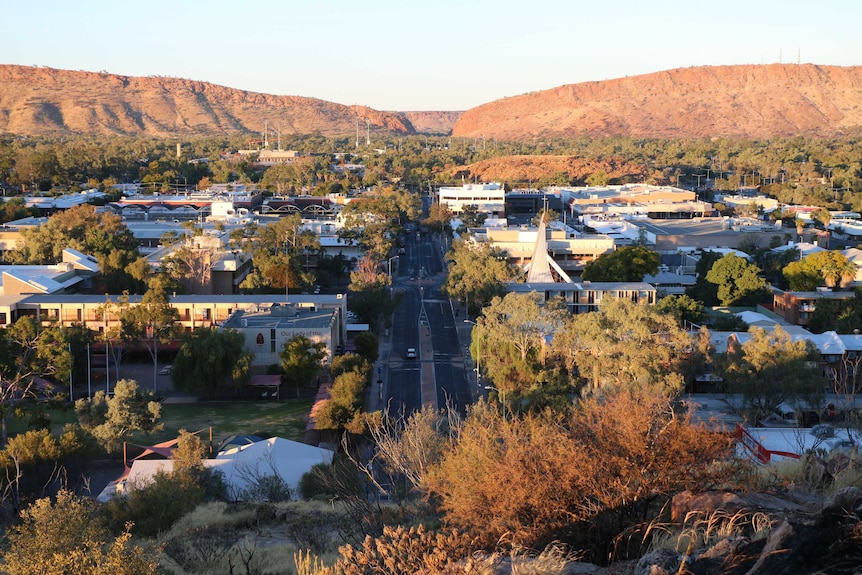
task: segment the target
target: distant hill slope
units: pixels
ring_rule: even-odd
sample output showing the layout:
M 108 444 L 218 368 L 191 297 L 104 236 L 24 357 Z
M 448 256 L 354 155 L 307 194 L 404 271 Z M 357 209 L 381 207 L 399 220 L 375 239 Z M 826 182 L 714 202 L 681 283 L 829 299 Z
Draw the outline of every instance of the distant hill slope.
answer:
M 556 137 L 627 135 L 635 137 L 695 137 L 728 136 L 759 138 L 801 135 L 833 136 L 856 131 L 862 126 L 862 67 L 774 64 L 685 68 L 605 81 L 574 84 L 494 101 L 466 111 L 454 126 L 452 136 L 493 138 L 507 140 L 532 139 Z
M 400 112 L 412 125 L 417 132 L 422 134 L 447 135 L 451 133 L 453 127 L 464 112 L 462 111 L 414 111 L 410 112 Z
M 55 134 L 112 134 L 161 136 L 223 134 L 238 132 L 263 132 L 266 121 L 273 131 L 279 126 L 283 134 L 304 134 L 319 133 L 328 137 L 355 134 L 357 116 L 364 125 L 367 117 L 372 129 L 397 134 L 415 134 L 415 130 L 405 115 L 374 110 L 363 106 L 347 106 L 312 98 L 293 96 L 276 96 L 234 89 L 203 82 L 163 77 L 135 77 L 110 74 L 0 64 L 0 132 L 30 135 Z

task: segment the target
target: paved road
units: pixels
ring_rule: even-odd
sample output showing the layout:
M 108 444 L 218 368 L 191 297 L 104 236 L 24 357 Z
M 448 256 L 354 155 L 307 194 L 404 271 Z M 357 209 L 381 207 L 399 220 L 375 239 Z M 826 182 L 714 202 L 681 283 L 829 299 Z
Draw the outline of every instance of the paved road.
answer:
M 463 352 L 469 345 L 470 325 L 463 326 L 463 318 L 454 317 L 454 306 L 439 290 L 445 280 L 444 247 L 438 240 L 430 236 L 411 234 L 393 274 L 393 289 L 401 294 L 401 304 L 394 313 L 389 336 L 381 345 L 379 383 L 376 395 L 373 388 L 370 395 L 371 409 L 388 407 L 391 413 L 409 413 L 418 409 L 423 405 L 432 405 L 438 409 L 450 404 L 463 415 L 475 396 L 471 391 Z M 419 355 L 415 360 L 406 358 L 408 348 L 416 349 Z

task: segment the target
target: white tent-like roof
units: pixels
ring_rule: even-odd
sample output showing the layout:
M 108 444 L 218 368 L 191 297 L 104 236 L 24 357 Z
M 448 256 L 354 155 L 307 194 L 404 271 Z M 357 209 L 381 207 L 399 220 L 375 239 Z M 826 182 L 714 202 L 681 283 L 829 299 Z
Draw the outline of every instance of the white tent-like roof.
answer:
M 332 462 L 333 451 L 281 438 L 272 438 L 221 452 L 215 459 L 203 459 L 204 466 L 218 470 L 223 474 L 230 498 L 238 499 L 262 477 L 277 475 L 294 490 L 297 486 L 300 478 L 316 464 Z M 134 460 L 127 476 L 109 485 L 99 496 L 99 500 L 104 501 L 131 488 L 148 485 L 159 471 L 169 473 L 173 470 L 173 460 L 169 459 L 159 460 Z

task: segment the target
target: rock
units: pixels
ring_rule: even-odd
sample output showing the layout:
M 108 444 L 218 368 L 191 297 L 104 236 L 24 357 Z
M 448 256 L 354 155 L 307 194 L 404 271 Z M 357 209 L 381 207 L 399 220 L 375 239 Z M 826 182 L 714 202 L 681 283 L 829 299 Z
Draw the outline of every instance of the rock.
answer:
M 824 502 L 821 517 L 821 523 L 825 525 L 830 525 L 844 520 L 852 513 L 857 510 L 862 501 L 862 489 L 855 486 L 849 486 L 841 489 L 827 498 Z
M 635 566 L 634 575 L 671 575 L 678 572 L 682 558 L 680 554 L 674 550 L 665 548 L 661 548 L 652 551 L 640 558 Z
M 671 520 L 675 523 L 683 523 L 689 513 L 694 512 L 701 518 L 708 517 L 718 510 L 722 510 L 730 514 L 740 511 L 754 512 L 759 511 L 770 513 L 794 513 L 804 511 L 805 506 L 787 496 L 781 496 L 765 493 L 758 493 L 708 492 L 694 494 L 686 490 L 673 497 L 671 511 Z

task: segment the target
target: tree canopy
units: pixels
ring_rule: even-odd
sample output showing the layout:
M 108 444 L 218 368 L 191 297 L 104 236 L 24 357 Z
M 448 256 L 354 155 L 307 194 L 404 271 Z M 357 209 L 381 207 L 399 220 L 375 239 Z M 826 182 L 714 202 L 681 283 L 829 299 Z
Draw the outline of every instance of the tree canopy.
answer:
M 140 388 L 134 380 L 122 379 L 116 382 L 113 395 L 109 396 L 103 391 L 98 391 L 92 399 L 83 398 L 76 401 L 75 407 L 81 426 L 92 433 L 105 447 L 109 453 L 117 453 L 124 439 L 134 432 L 148 434 L 159 430 L 163 427 L 159 421 L 161 414 L 161 404 L 156 401 L 151 391 Z
M 55 213 L 43 225 L 22 229 L 21 242 L 8 256 L 13 263 L 28 264 L 54 264 L 61 261 L 63 249 L 71 248 L 96 257 L 108 290 L 115 293 L 125 289 L 137 290 L 141 286 L 127 273 L 126 268 L 140 257 L 136 240 L 121 218 L 113 213 L 99 213 L 92 205 L 81 205 Z
M 621 247 L 613 252 L 602 255 L 586 264 L 582 276 L 584 280 L 598 282 L 642 282 L 645 275 L 657 273 L 660 260 L 657 252 L 645 246 L 635 245 Z
M 730 345 L 724 361 L 719 364 L 719 370 L 727 383 L 729 392 L 741 394 L 745 407 L 751 410 L 755 423 L 770 414 L 784 401 L 794 405 L 800 402 L 815 407 L 826 383 L 816 362 L 820 354 L 808 339 L 795 340 L 778 325 L 771 332 L 755 326 L 749 330 L 749 337 L 744 338 L 742 344 Z
M 857 270 L 856 265 L 849 261 L 846 256 L 837 251 L 825 250 L 806 255 L 800 260 L 788 263 L 782 270 L 784 277 L 788 280 L 790 289 L 796 291 L 813 291 L 818 287 L 824 286 L 833 287 L 845 287 L 855 278 Z
M 296 335 L 288 340 L 279 354 L 285 380 L 298 385 L 306 383 L 314 377 L 322 367 L 321 362 L 326 356 L 326 344 L 322 342 L 313 342 L 304 335 Z
M 717 285 L 717 297 L 722 306 L 752 305 L 763 297 L 766 284 L 765 280 L 760 276 L 760 270 L 756 265 L 749 263 L 746 259 L 735 254 L 730 253 L 717 260 L 706 275 L 706 281 Z
M 253 354 L 244 346 L 244 335 L 235 329 L 218 330 L 209 328 L 199 328 L 182 336 L 171 374 L 175 388 L 209 397 L 213 397 L 219 389 L 240 385 L 248 381 Z
M 480 310 L 494 298 L 505 294 L 504 284 L 518 278 L 518 270 L 508 262 L 506 254 L 487 244 L 475 244 L 456 240 L 445 256 L 449 264 L 447 280 L 442 290 L 451 297 L 464 301 L 467 315 Z
M 553 340 L 554 351 L 571 371 L 584 383 L 586 391 L 602 394 L 615 389 L 643 388 L 673 394 L 682 389 L 684 366 L 692 350 L 693 344 L 690 334 L 680 326 L 675 316 L 643 303 L 636 303 L 620 298 L 608 298 L 603 301 L 601 307 L 595 312 L 570 316 L 563 328 L 556 333 Z

